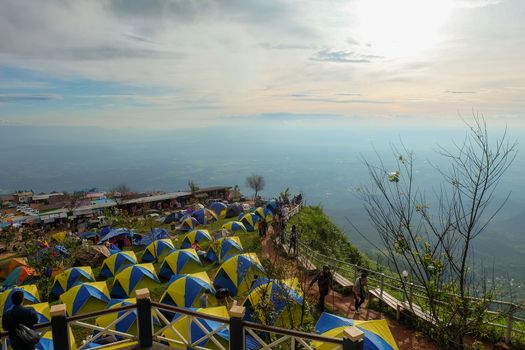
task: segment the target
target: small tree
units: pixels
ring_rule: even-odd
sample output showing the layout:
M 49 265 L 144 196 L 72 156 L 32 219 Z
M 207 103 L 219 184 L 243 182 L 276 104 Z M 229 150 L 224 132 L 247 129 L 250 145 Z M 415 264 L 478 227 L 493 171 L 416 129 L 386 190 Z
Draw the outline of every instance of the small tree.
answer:
M 61 245 L 67 254 L 62 253 L 53 246 L 47 249 L 43 249 L 39 240 L 34 240 L 26 243 L 24 254 L 28 260 L 29 266 L 33 268 L 37 273 L 39 277 L 36 283 L 43 301 L 47 301 L 51 290 L 53 279 L 50 277 L 53 271 L 58 269 L 61 270 L 68 267 L 75 266 L 75 262 L 81 248 L 81 240 L 76 238 L 66 238 L 61 244 Z
M 473 125 L 468 125 L 469 131 L 463 142 L 455 145 L 452 151 L 441 149 L 440 153 L 448 162 L 448 170 L 437 169 L 444 181 L 431 202 L 416 185 L 413 153 L 404 148 L 400 151 L 394 148 L 395 162 L 390 170 L 380 158 L 379 165 L 374 165 L 364 158 L 373 185 L 360 189 L 366 210 L 383 243 L 383 252 L 390 268 L 396 272 L 402 282 L 403 270 L 407 270 L 411 279 L 421 286 L 425 298 L 418 301 L 431 315 L 433 322 L 428 324 L 430 332 L 442 347 L 448 348 L 456 341 L 462 344 L 464 336 L 478 334 L 487 321 L 486 312 L 494 295 L 493 287 L 489 287 L 485 277 L 474 265 L 472 250 L 473 241 L 486 230 L 489 224 L 502 208 L 507 199 L 494 204 L 494 197 L 497 185 L 515 157 L 515 143 L 506 142 L 506 133 L 493 143 L 489 142 L 488 132 L 484 119 L 475 116 Z M 407 296 L 407 283 L 401 283 Z
M 194 202 L 198 199 L 197 198 L 196 195 L 200 188 L 199 187 L 193 180 L 188 180 L 188 187 L 191 193 L 192 198 Z
M 254 198 L 255 200 L 257 197 L 258 193 L 264 189 L 265 183 L 264 177 L 260 175 L 252 174 L 253 175 L 247 177 L 246 179 L 246 183 L 248 187 L 255 191 Z
M 124 199 L 129 197 L 132 192 L 131 187 L 124 183 L 122 183 L 115 186 L 110 189 L 110 192 L 114 194 L 119 194 L 121 198 L 123 198 Z

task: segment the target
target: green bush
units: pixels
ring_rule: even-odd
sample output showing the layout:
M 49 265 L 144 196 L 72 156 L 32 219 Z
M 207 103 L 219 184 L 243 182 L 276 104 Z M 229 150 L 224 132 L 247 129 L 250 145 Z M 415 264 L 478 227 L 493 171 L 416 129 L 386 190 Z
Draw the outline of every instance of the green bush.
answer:
M 348 239 L 348 238 L 331 220 L 323 211 L 322 207 L 316 206 L 308 206 L 302 208 L 299 214 L 293 216 L 287 224 L 287 230 L 290 230 L 292 225 L 296 225 L 298 234 L 299 241 L 305 244 L 309 247 L 324 255 L 330 256 L 337 259 L 360 265 L 364 264 L 366 259 Z

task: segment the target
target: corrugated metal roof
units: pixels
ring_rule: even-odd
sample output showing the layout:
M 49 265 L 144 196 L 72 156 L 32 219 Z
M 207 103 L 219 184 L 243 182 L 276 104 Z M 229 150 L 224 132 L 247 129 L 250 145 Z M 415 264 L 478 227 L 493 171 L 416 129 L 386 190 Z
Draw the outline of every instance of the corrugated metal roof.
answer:
M 121 204 L 125 205 L 128 204 L 135 204 L 148 203 L 158 201 L 174 199 L 186 196 L 191 195 L 191 192 L 173 192 L 175 193 L 170 193 L 150 196 L 131 199 L 125 200 L 123 200 Z

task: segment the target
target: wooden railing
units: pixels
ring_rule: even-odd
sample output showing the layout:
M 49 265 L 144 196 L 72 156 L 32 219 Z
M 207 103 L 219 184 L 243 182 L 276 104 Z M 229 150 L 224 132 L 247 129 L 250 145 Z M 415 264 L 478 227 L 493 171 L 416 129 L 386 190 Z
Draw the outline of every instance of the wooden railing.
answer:
M 118 345 L 144 349 L 150 348 L 156 344 L 162 344 L 202 350 L 215 349 L 226 350 L 282 349 L 282 345 L 289 349 L 315 349 L 314 342 L 331 344 L 334 349 L 351 350 L 363 350 L 364 333 L 355 327 L 347 327 L 343 333 L 343 338 L 336 338 L 244 321 L 245 307 L 235 305 L 230 309 L 228 318 L 210 315 L 189 309 L 153 302 L 149 299 L 149 291 L 146 289 L 136 290 L 137 303 L 68 317 L 64 303 L 51 306 L 51 322 L 37 325 L 37 329 L 52 329 L 54 350 L 71 350 L 71 326 L 75 328 L 77 334 L 79 327 L 97 332 L 76 348 L 80 350 L 88 348 L 102 348 Z M 114 326 L 132 313 L 137 315 L 137 335 L 115 330 Z M 105 327 L 89 324 L 86 320 L 118 312 L 117 318 Z M 117 336 L 122 339 L 104 345 L 95 343 L 107 335 Z M 181 332 L 176 327 L 182 316 L 186 318 L 187 332 Z M 3 349 L 7 349 L 7 332 L 1 333 Z M 200 336 L 197 340 L 192 332 L 192 324 L 198 328 Z M 160 320 L 161 324 L 154 327 L 153 318 Z M 204 324 L 211 321 L 215 323 L 211 327 Z M 222 332 L 222 339 L 218 339 L 219 332 Z
M 392 276 L 387 275 L 383 272 L 377 271 L 328 256 L 322 254 L 312 249 L 299 241 L 298 244 L 298 257 L 309 260 L 318 267 L 328 265 L 335 271 L 354 280 L 363 272 L 368 273 L 369 289 L 377 288 L 381 296 L 388 291 L 403 295 L 404 300 L 400 302 L 408 302 L 410 309 L 414 309 L 412 305 L 415 299 L 428 300 L 424 292 L 425 288 L 421 285 Z M 525 312 L 523 306 L 510 302 L 498 300 L 490 300 L 486 313 L 494 319 L 486 323 L 490 326 L 503 329 L 505 333 L 505 340 L 508 344 L 511 342 L 513 334 L 525 335 L 525 319 L 518 314 Z M 471 301 L 484 301 L 480 299 L 472 297 Z M 501 315 L 505 315 L 505 324 L 501 320 Z M 447 300 L 438 301 L 438 303 L 445 304 Z M 499 312 L 493 310 L 503 310 Z M 448 295 L 450 298 L 454 295 Z
M 409 308 L 415 315 L 428 321 L 429 317 L 428 313 L 423 310 L 418 306 L 413 303 L 415 298 L 428 300 L 428 297 L 424 294 L 425 288 L 421 285 L 392 276 L 387 275 L 383 272 L 374 270 L 324 255 L 312 249 L 299 241 L 298 244 L 298 258 L 309 263 L 311 262 L 318 267 L 326 265 L 331 266 L 332 270 L 355 280 L 363 272 L 367 272 L 370 287 L 374 287 L 378 290 L 379 300 L 384 301 L 383 295 L 388 291 L 399 293 L 404 297 L 402 303 L 407 303 Z M 512 302 L 497 300 L 490 300 L 486 313 L 494 319 L 486 323 L 490 326 L 504 330 L 505 334 L 504 338 L 506 343 L 511 343 L 513 334 L 518 334 L 525 337 L 525 318 L 520 316 L 525 313 L 525 307 Z M 302 206 L 298 205 L 291 208 L 285 219 L 288 220 L 294 215 L 299 213 Z M 471 301 L 486 301 L 471 296 Z M 445 299 L 437 303 L 446 304 Z M 500 322 L 504 314 L 505 323 Z M 453 297 L 453 295 L 447 295 L 447 297 Z M 498 312 L 493 310 L 503 310 Z

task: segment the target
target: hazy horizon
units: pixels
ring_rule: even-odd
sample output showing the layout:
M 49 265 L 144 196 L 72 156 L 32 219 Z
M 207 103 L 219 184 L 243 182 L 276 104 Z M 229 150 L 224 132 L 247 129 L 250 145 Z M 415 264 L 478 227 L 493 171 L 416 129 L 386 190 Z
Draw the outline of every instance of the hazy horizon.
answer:
M 70 191 L 94 187 L 105 189 L 124 182 L 137 191 L 159 190 L 166 191 L 186 190 L 188 180 L 192 180 L 201 186 L 226 185 L 231 186 L 238 185 L 247 196 L 252 194 L 245 184 L 245 178 L 253 173 L 263 175 L 267 183 L 261 194 L 270 199 L 289 186 L 292 193 L 302 193 L 307 204 L 321 205 L 337 224 L 357 246 L 375 257 L 374 250 L 347 222 L 347 217 L 376 244 L 378 239 L 368 220 L 361 201 L 355 193 L 356 188 L 368 183 L 368 176 L 361 157 L 373 160 L 380 155 L 388 165 L 395 157 L 390 148 L 402 143 L 415 153 L 417 183 L 429 194 L 442 180 L 434 166 L 445 164 L 436 153 L 438 146 L 450 147 L 453 140 L 460 143 L 466 132 L 466 127 L 444 128 L 402 127 L 398 128 L 363 126 L 351 128 L 327 126 L 310 126 L 296 123 L 292 129 L 269 125 L 254 127 L 219 127 L 157 132 L 118 131 L 93 127 L 0 127 L 0 193 L 21 189 L 32 189 L 38 192 L 57 191 Z M 504 209 L 485 233 L 479 239 L 477 256 L 489 267 L 495 261 L 499 275 L 507 274 L 525 282 L 524 264 L 522 258 L 525 241 L 520 228 L 525 209 L 525 162 L 519 155 L 500 184 L 496 199 L 501 200 L 510 192 L 510 198 Z M 519 130 L 508 129 L 509 140 L 524 141 L 524 134 Z M 500 135 L 502 130 L 488 127 L 492 140 Z

